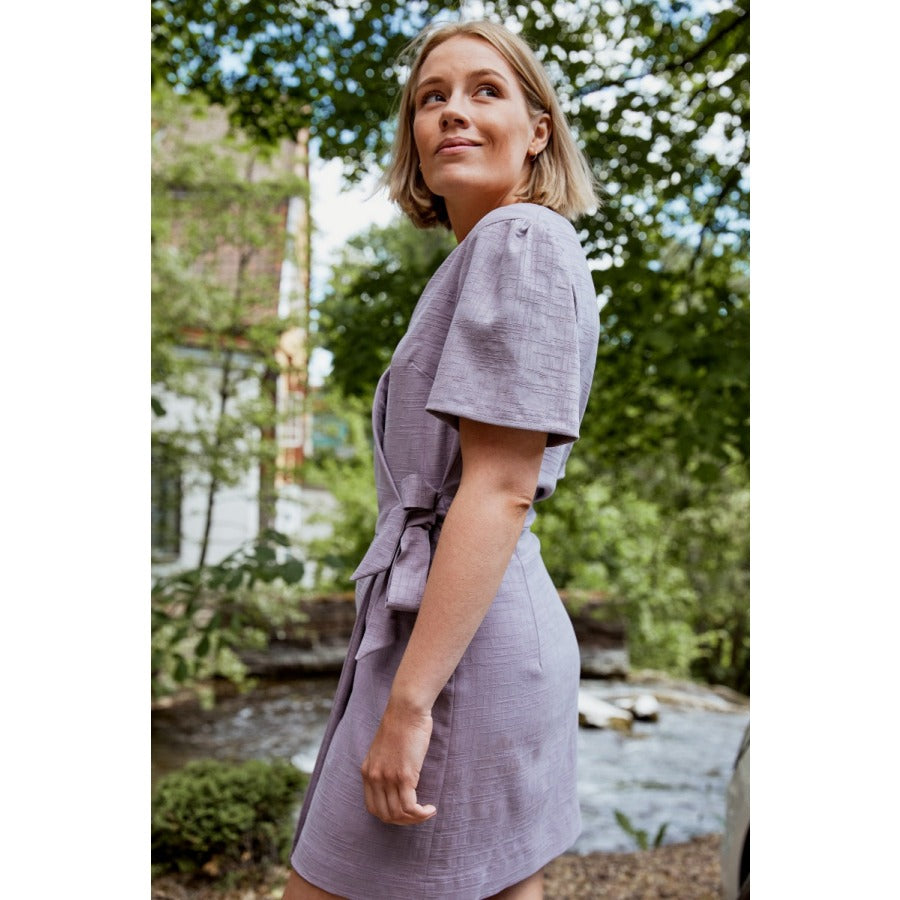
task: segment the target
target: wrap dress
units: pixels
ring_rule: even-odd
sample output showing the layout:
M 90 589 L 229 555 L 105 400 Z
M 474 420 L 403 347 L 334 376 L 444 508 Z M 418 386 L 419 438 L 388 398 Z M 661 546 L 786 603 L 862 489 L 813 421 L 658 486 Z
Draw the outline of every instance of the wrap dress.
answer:
M 575 843 L 581 824 L 576 788 L 577 695 L 580 657 L 571 623 L 542 561 L 538 539 L 529 529 L 536 516 L 532 505 L 499 590 L 465 654 L 432 709 L 433 733 L 417 787 L 418 802 L 437 806 L 437 814 L 419 826 L 387 825 L 366 811 L 360 769 L 383 714 L 396 670 L 410 636 L 442 522 L 461 480 L 458 417 L 549 433 L 534 502 L 551 496 L 580 427 L 592 381 L 598 341 L 598 304 L 585 257 L 572 224 L 547 208 L 527 203 L 493 209 L 453 250 L 428 283 L 376 391 L 373 409 L 374 459 L 379 512 L 374 539 L 355 573 L 357 618 L 327 728 L 299 819 L 290 863 L 312 884 L 352 900 L 479 900 L 527 877 Z

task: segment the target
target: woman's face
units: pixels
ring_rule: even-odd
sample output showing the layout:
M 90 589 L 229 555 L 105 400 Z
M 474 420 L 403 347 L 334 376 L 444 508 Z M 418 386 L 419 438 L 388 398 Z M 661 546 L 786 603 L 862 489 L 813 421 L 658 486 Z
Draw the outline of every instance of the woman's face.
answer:
M 526 183 L 530 173 L 530 155 L 543 149 L 549 137 L 549 116 L 545 113 L 535 117 L 530 113 L 519 80 L 505 59 L 485 39 L 456 35 L 434 48 L 422 63 L 414 93 L 413 133 L 424 180 L 431 192 L 444 198 L 453 229 L 460 240 L 483 215 L 495 208 L 516 202 L 516 192 Z

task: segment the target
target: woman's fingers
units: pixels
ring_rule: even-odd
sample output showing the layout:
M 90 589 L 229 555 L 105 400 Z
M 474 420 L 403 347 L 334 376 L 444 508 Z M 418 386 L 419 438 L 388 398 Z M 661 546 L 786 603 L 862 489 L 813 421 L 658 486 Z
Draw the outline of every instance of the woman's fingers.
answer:
M 432 805 L 422 805 L 418 803 L 415 788 L 410 785 L 403 786 L 395 783 L 372 780 L 364 776 L 363 780 L 366 809 L 386 824 L 409 825 L 419 824 L 436 815 L 436 808 Z
M 416 791 L 412 786 L 398 786 L 395 791 L 388 792 L 388 802 L 390 810 L 397 824 L 418 824 L 432 817 L 436 811 L 434 806 L 424 806 L 418 803 Z
M 369 813 L 383 821 L 387 811 L 387 806 L 383 792 L 375 788 L 366 778 L 363 779 L 366 809 Z
M 401 804 L 405 813 L 412 815 L 419 821 L 424 821 L 432 817 L 436 812 L 436 807 L 430 804 L 426 805 L 419 804 L 416 791 L 413 787 L 408 787 L 405 792 L 401 788 Z

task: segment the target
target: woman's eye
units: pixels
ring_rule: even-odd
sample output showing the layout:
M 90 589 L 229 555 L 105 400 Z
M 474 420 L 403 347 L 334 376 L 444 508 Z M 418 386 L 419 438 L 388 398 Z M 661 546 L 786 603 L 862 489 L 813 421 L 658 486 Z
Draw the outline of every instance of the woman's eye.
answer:
M 491 85 L 483 85 L 478 88 L 476 93 L 494 97 L 499 97 L 500 95 L 498 89 Z
M 430 91 L 421 96 L 420 105 L 425 105 L 432 102 L 442 100 L 443 96 L 441 92 L 437 91 Z

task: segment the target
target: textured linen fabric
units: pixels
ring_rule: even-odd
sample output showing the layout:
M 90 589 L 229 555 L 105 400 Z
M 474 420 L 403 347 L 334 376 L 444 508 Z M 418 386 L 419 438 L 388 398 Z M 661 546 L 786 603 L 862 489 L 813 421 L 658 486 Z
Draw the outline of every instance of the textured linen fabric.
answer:
M 360 770 L 385 708 L 394 676 L 411 633 L 442 522 L 459 485 L 461 469 L 458 430 L 459 417 L 549 433 L 534 502 L 549 498 L 561 476 L 586 407 L 596 358 L 598 325 L 596 297 L 582 248 L 570 223 L 550 210 L 531 204 L 515 204 L 489 212 L 451 253 L 429 282 L 376 390 L 373 412 L 375 471 L 379 510 L 375 537 L 355 574 L 357 619 L 326 732 L 298 822 L 291 862 L 304 879 L 350 900 L 480 900 L 526 878 L 572 845 L 581 828 L 576 788 L 577 697 L 580 658 L 572 626 L 540 556 L 539 540 L 529 531 L 535 514 L 531 508 L 503 581 L 483 621 L 432 710 L 433 732 L 417 791 L 419 802 L 436 804 L 437 816 L 418 826 L 388 826 L 366 811 Z

